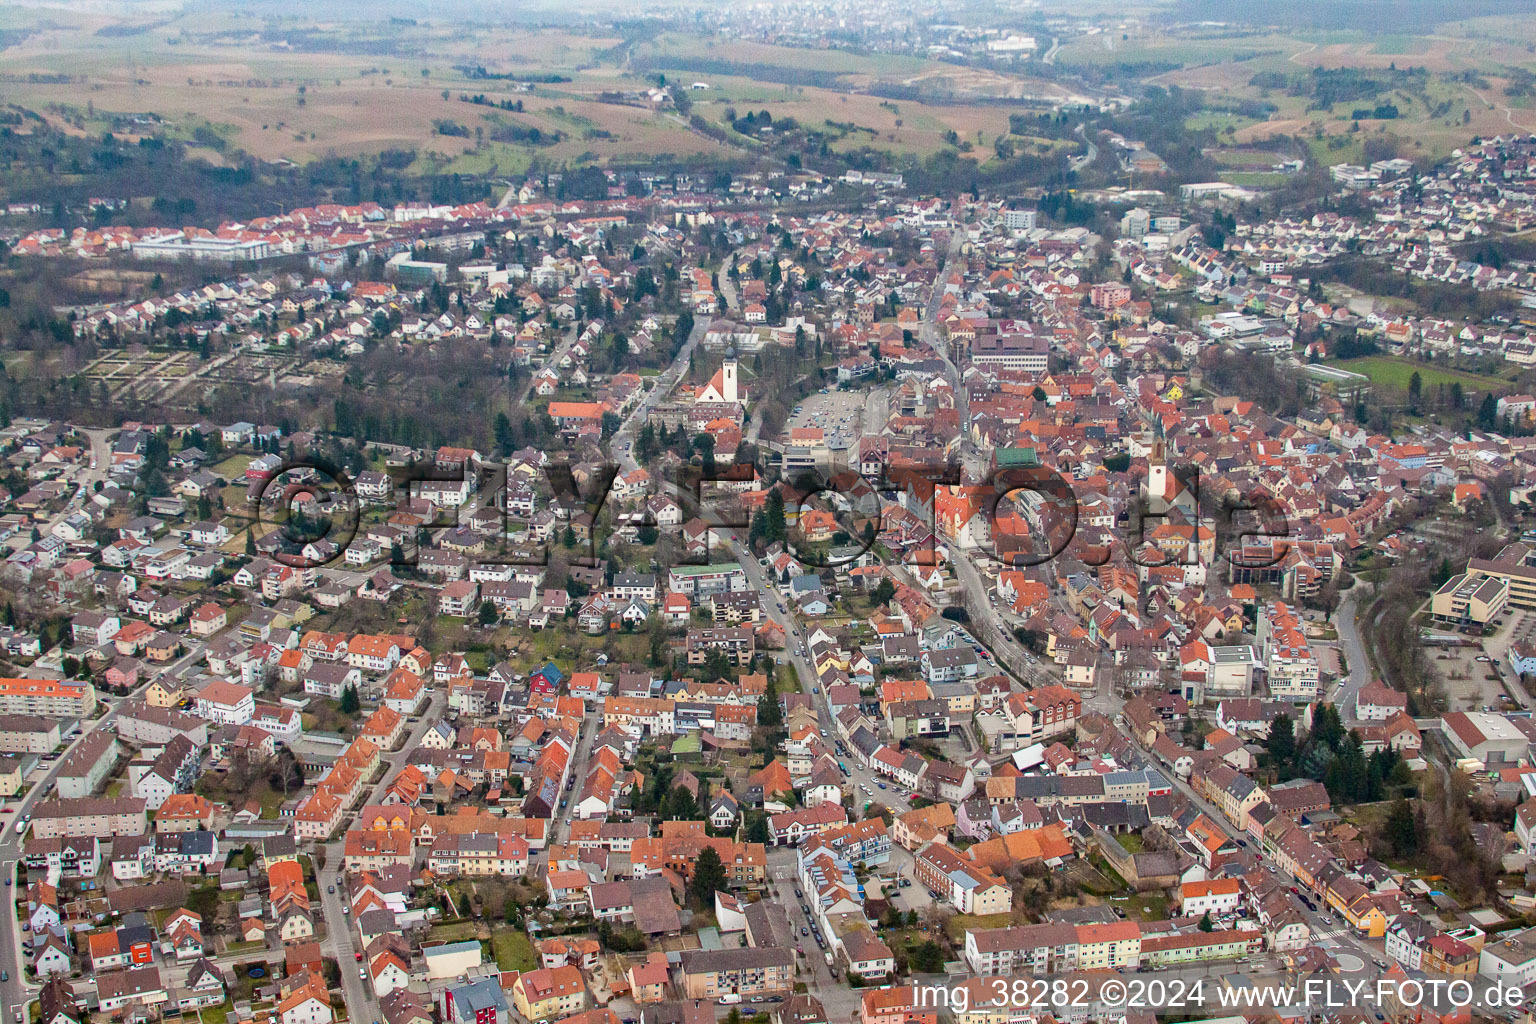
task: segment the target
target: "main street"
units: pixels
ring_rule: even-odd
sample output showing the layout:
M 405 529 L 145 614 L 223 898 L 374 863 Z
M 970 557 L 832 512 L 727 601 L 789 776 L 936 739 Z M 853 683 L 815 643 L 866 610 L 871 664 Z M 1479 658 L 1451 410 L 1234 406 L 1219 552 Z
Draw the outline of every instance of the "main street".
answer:
M 948 564 L 965 596 L 973 634 L 992 651 L 997 663 L 1022 681 L 1034 686 L 1060 683 L 1059 679 L 1040 667 L 1033 655 L 1018 642 L 1005 616 L 992 599 L 992 588 L 974 560 L 974 555 L 955 540 L 947 546 Z M 941 337 L 937 320 L 947 282 L 956 271 L 966 235 L 958 226 L 951 236 L 945 264 L 937 277 L 920 325 L 920 337 L 943 360 L 945 377 L 953 391 L 960 432 L 957 444 L 963 467 L 980 475 L 986 463 L 985 455 L 971 441 L 967 389 L 947 341 Z M 1111 696 L 1098 710 L 1117 711 L 1119 703 Z
M 840 741 L 841 737 L 833 718 L 829 696 L 819 682 L 819 678 L 809 659 L 809 632 L 763 575 L 761 567 L 750 551 L 733 535 L 731 544 L 734 557 L 742 566 L 752 590 L 759 595 L 767 617 L 784 629 L 786 640 L 785 658 L 794 670 L 802 691 L 810 692 L 824 737 Z M 850 749 L 840 760 L 856 793 L 855 799 L 882 804 L 898 815 L 912 808 L 910 794 L 868 769 Z

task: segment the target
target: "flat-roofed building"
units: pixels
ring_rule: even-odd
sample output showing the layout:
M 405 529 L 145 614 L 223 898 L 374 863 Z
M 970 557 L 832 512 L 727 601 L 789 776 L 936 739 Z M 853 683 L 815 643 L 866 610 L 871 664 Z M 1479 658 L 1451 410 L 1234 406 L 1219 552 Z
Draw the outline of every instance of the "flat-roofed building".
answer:
M 1462 627 L 1481 627 L 1502 613 L 1509 601 L 1510 585 L 1508 577 L 1469 572 L 1453 576 L 1431 598 L 1431 611 L 1434 621 L 1440 624 Z

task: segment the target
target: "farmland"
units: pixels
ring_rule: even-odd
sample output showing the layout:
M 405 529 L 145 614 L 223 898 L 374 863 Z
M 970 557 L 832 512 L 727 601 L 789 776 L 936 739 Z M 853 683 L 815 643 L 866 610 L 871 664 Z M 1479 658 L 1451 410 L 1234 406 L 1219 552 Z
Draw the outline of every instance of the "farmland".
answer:
M 27 36 L 5 51 L 5 100 L 42 113 L 56 127 L 80 136 L 156 134 L 194 144 L 196 157 L 227 167 L 232 153 L 303 163 L 327 156 L 354 157 L 390 151 L 415 152 L 414 173 L 501 176 L 525 173 L 532 166 L 739 158 L 744 150 L 691 129 L 686 116 L 642 101 L 613 102 L 615 94 L 641 95 L 658 75 L 710 85 L 692 94 L 704 117 L 717 122 L 728 105 L 771 112 L 819 128 L 827 119 L 852 126 L 831 145 L 836 150 L 867 146 L 918 157 L 965 139 L 983 157 L 1007 127 L 1007 108 L 988 104 L 1001 97 L 1065 97 L 1070 92 L 1051 82 L 941 64 L 926 59 L 768 46 L 670 32 L 626 49 L 617 36 L 545 29 L 471 28 L 450 32 L 426 26 L 357 26 L 206 12 L 181 14 L 153 31 L 122 35 L 123 23 L 105 15 L 83 15 L 69 27 L 10 11 L 11 26 L 32 25 Z M 889 103 L 858 91 L 878 83 L 942 97 L 943 104 Z M 470 96 L 484 96 L 488 107 L 464 103 Z M 1049 148 L 1049 140 L 1015 142 Z
M 1410 157 L 1441 157 L 1473 135 L 1536 128 L 1536 97 L 1504 94 L 1513 68 L 1528 66 L 1536 39 L 1536 17 L 1473 20 L 1388 34 L 1185 24 L 1158 17 L 1155 8 L 1107 12 L 1124 23 L 1063 34 L 1050 64 L 944 60 L 829 43 L 789 45 L 683 28 L 545 27 L 367 18 L 348 0 L 315 18 L 206 6 L 81 4 L 64 18 L 26 7 L 0 9 L 4 101 L 41 113 L 56 127 L 82 137 L 157 135 L 192 145 L 192 155 L 214 166 L 233 167 L 243 156 L 305 164 L 325 158 L 404 154 L 406 173 L 500 179 L 588 163 L 737 162 L 761 157 L 765 139 L 749 140 L 731 129 L 727 112 L 763 111 L 824 135 L 828 154 L 882 151 L 899 163 L 954 151 L 983 165 L 993 162 L 1011 113 L 1137 95 L 1148 85 L 1196 90 L 1205 100 L 1186 128 L 1214 131 L 1221 144 L 1207 154 L 1245 183 L 1273 183 L 1250 150 L 1302 156 L 1299 138 L 1322 163 L 1361 160 L 1368 140 Z M 1378 81 L 1376 95 L 1318 103 L 1311 75 L 1351 68 Z M 1013 135 L 1002 151 L 1034 157 L 1076 143 Z M 680 111 L 646 100 L 658 80 L 688 84 Z M 1393 119 L 1355 116 L 1384 103 L 1397 109 Z

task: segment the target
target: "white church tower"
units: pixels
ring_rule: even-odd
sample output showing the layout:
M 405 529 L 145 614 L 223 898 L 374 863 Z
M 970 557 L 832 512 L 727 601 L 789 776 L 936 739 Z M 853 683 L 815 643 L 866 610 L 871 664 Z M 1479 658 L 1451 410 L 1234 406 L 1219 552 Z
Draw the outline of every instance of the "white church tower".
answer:
M 720 367 L 694 399 L 696 403 L 735 403 L 741 400 L 739 384 L 739 368 L 734 349 L 729 349 Z
M 733 403 L 739 401 L 738 371 L 738 363 L 732 352 L 724 361 L 721 368 L 721 383 L 720 390 L 723 401 Z

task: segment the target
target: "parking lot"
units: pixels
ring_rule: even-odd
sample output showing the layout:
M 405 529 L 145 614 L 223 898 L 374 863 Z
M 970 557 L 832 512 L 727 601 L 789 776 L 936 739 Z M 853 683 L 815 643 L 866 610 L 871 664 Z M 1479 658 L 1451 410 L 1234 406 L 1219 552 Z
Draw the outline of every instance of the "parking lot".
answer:
M 1506 698 L 1506 692 L 1499 678 L 1499 668 L 1481 647 L 1468 646 L 1451 648 L 1428 648 L 1425 654 L 1444 685 L 1449 709 L 1462 711 L 1503 710 L 1510 706 Z
M 809 396 L 791 412 L 786 424 L 787 428 L 819 428 L 823 430 L 826 443 L 832 450 L 845 450 L 853 446 L 861 435 L 866 395 L 856 391 L 838 391 L 834 389 L 815 393 Z

